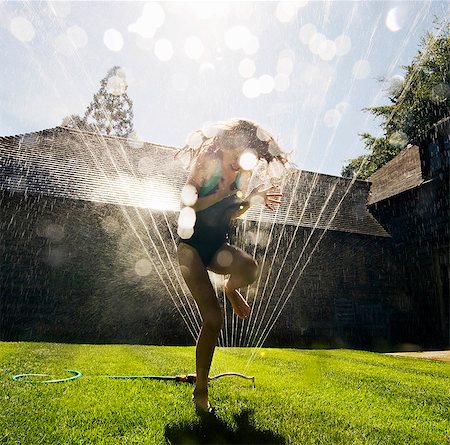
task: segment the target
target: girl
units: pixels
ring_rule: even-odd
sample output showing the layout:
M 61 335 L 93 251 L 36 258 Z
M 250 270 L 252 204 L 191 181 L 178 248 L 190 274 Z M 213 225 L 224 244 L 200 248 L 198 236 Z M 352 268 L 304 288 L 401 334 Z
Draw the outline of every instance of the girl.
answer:
M 182 194 L 182 200 L 191 207 L 191 225 L 179 221 L 178 233 L 181 239 L 178 246 L 178 258 L 183 277 L 199 308 L 203 321 L 196 349 L 196 384 L 193 396 L 194 405 L 198 411 L 210 411 L 208 400 L 208 376 L 215 347 L 223 322 L 221 310 L 207 271 L 230 276 L 224 284 L 224 292 L 231 304 L 236 315 L 243 320 L 250 315 L 250 307 L 238 289 L 254 282 L 257 275 L 257 263 L 250 255 L 228 243 L 228 234 L 230 221 L 244 213 L 253 204 L 260 203 L 272 210 L 272 204 L 280 204 L 281 193 L 273 193 L 275 186 L 264 188 L 260 185 L 253 189 L 245 199 L 242 194 L 247 188 L 253 169 L 260 160 L 265 160 L 270 167 L 276 166 L 283 168 L 287 161 L 273 138 L 257 124 L 251 121 L 242 119 L 234 119 L 227 122 L 217 124 L 208 131 L 194 133 L 194 147 L 185 147 L 176 155 L 190 154 L 190 174 Z M 190 192 L 194 199 L 183 197 Z

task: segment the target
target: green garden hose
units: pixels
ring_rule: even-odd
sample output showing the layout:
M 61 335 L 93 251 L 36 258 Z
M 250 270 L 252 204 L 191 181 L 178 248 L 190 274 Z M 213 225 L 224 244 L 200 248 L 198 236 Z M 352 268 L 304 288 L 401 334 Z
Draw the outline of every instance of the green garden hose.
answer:
M 102 376 L 106 378 L 119 379 L 143 379 L 164 380 L 168 380 L 193 384 L 196 382 L 196 374 L 186 374 L 188 375 L 168 376 L 156 376 L 152 375 L 128 376 L 125 375 L 121 376 Z M 83 375 L 81 372 L 74 370 L 68 370 L 66 371 L 75 374 L 71 377 L 62 379 L 38 380 L 26 379 L 29 377 L 42 377 L 49 376 L 49 374 L 30 374 L 32 373 L 14 375 L 12 378 L 13 381 L 18 381 L 28 383 L 56 383 L 67 382 L 78 378 Z M 253 387 L 255 387 L 255 376 L 246 376 L 242 374 L 233 372 L 226 372 L 208 378 L 209 381 L 215 380 L 222 377 L 229 376 L 235 376 L 250 380 L 252 379 Z
M 82 375 L 81 372 L 73 370 L 68 370 L 66 371 L 74 374 L 72 377 L 60 379 L 44 380 L 43 381 L 37 380 L 28 380 L 24 378 L 29 377 L 40 377 L 51 376 L 48 374 L 21 374 L 15 375 L 11 378 L 15 381 L 19 381 L 29 383 L 59 383 L 66 382 L 77 379 L 78 378 Z

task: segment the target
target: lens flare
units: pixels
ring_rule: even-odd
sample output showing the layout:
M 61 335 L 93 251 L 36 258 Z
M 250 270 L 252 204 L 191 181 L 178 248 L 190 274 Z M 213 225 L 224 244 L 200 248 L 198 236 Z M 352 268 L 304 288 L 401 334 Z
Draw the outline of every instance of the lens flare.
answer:
M 22 42 L 30 42 L 35 36 L 35 31 L 33 26 L 30 21 L 23 17 L 16 17 L 11 20 L 10 25 L 10 31 L 16 38 Z
M 150 274 L 152 267 L 152 266 L 149 260 L 145 259 L 139 259 L 135 264 L 135 271 L 138 276 L 146 276 Z
M 191 207 L 195 204 L 198 198 L 198 194 L 196 188 L 190 184 L 186 184 L 183 188 L 181 194 L 181 199 L 182 203 L 186 206 Z
M 114 29 L 109 29 L 104 32 L 104 34 L 103 39 L 104 43 L 109 50 L 117 52 L 121 50 L 124 44 L 124 40 L 121 33 L 118 31 Z
M 179 228 L 185 228 L 189 229 L 194 227 L 196 219 L 196 215 L 194 209 L 188 206 L 183 208 L 180 212 L 178 220 L 178 224 Z
M 233 260 L 233 256 L 232 255 L 229 251 L 223 250 L 219 252 L 217 256 L 217 261 L 220 266 L 224 267 L 228 267 L 232 264 Z
M 245 151 L 240 157 L 239 162 L 239 164 L 243 170 L 252 170 L 257 165 L 258 161 L 258 159 L 254 152 L 250 151 Z
M 172 44 L 168 39 L 162 38 L 157 41 L 156 42 L 154 48 L 154 52 L 157 58 L 161 61 L 168 61 L 173 57 L 174 51 Z

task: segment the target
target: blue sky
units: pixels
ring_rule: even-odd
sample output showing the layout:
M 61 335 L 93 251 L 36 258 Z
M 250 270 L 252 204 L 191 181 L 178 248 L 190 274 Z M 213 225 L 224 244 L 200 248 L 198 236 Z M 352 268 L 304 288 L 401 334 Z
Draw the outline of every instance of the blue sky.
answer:
M 410 63 L 425 32 L 434 30 L 433 17 L 449 17 L 450 4 L 446 2 L 428 1 L 354 1 L 240 2 L 159 2 L 0 2 L 0 136 L 34 131 L 59 125 L 67 114 L 82 114 L 109 68 L 119 64 L 127 74 L 128 93 L 134 103 L 135 129 L 140 138 L 161 144 L 183 146 L 188 134 L 208 122 L 240 116 L 256 120 L 275 135 L 286 150 L 293 151 L 293 160 L 303 169 L 338 175 L 345 161 L 364 152 L 358 134 L 364 131 L 379 134 L 378 123 L 371 114 L 361 111 L 366 107 L 387 103 L 386 90 L 389 83 L 403 74 L 402 66 Z

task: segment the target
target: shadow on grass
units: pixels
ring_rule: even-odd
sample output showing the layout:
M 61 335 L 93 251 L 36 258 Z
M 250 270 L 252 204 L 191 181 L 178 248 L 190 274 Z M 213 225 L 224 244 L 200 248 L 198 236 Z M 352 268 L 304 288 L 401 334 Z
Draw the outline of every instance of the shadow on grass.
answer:
M 201 444 L 274 444 L 281 445 L 286 443 L 284 438 L 267 430 L 262 430 L 255 427 L 250 420 L 250 415 L 253 411 L 245 410 L 235 417 L 236 429 L 231 428 L 228 424 L 224 422 L 212 414 L 200 415 L 198 423 L 191 424 L 185 423 L 173 426 L 167 426 L 165 432 L 166 444 L 184 444 L 188 445 Z

